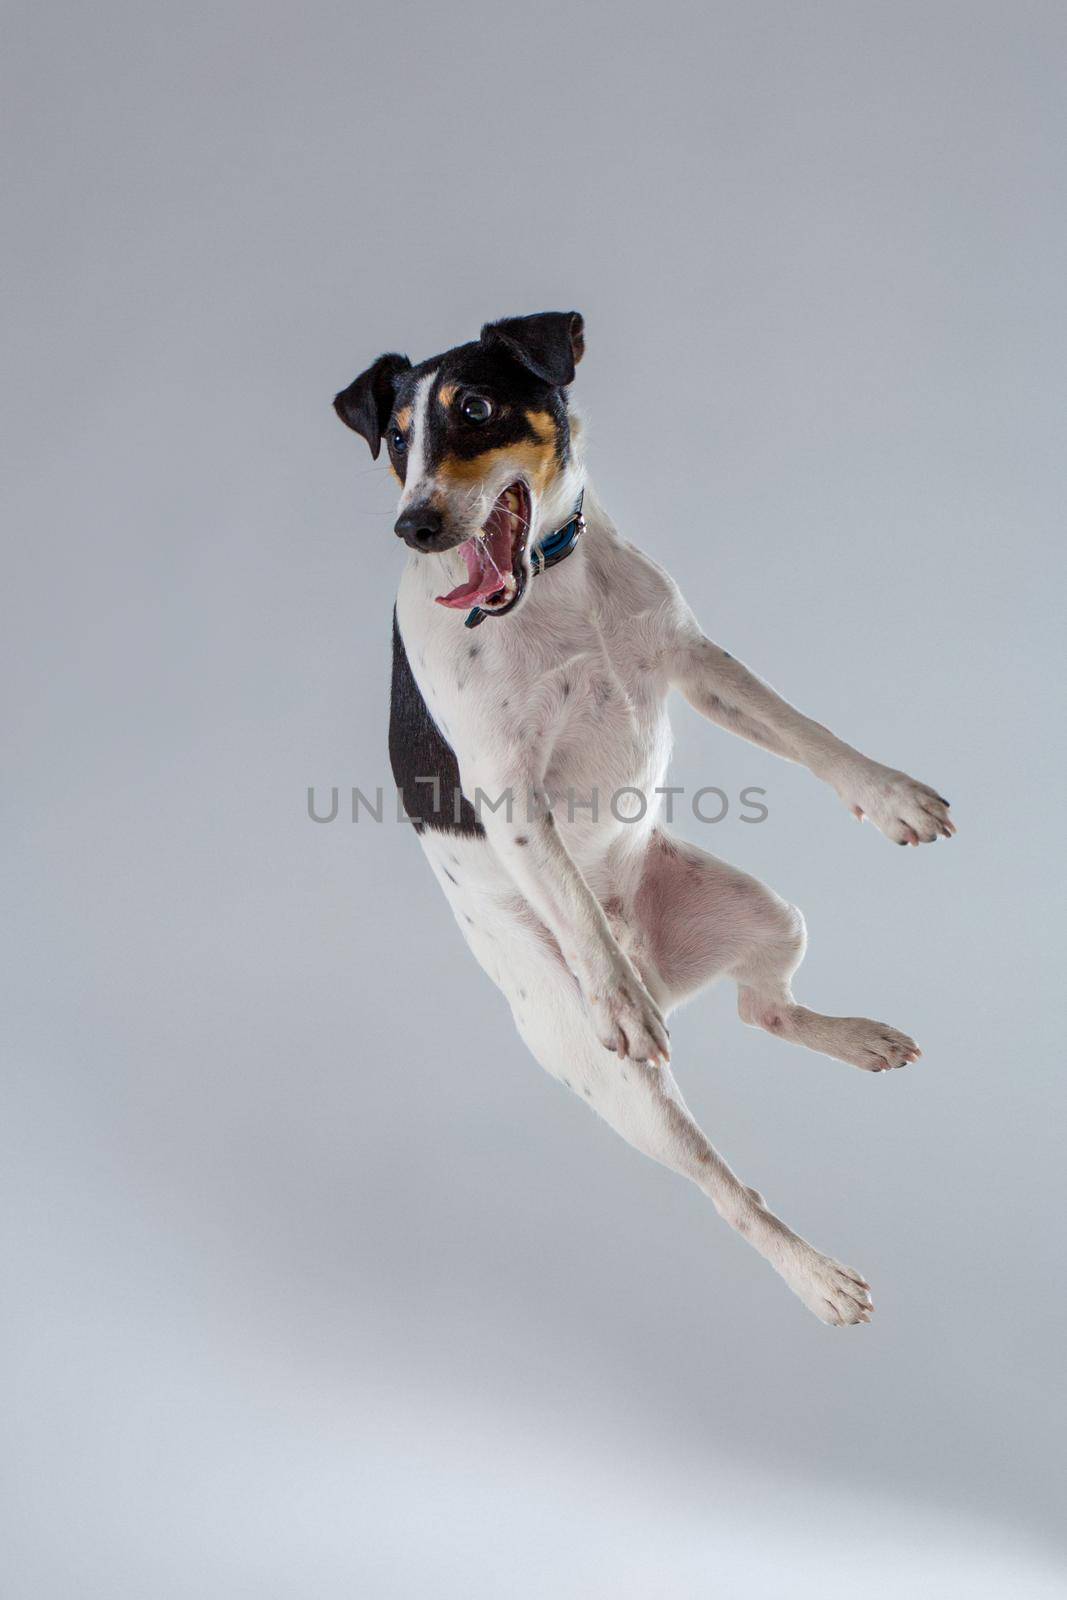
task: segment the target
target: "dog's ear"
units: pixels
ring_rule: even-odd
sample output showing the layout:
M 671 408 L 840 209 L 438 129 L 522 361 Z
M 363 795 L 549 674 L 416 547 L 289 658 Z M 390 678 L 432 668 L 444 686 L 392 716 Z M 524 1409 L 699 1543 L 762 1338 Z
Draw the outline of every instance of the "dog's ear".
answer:
M 584 322 L 580 313 L 572 312 L 546 312 L 525 317 L 511 318 L 485 325 L 480 333 L 483 345 L 502 348 L 532 374 L 545 382 L 558 387 L 569 385 L 574 380 L 576 364 L 584 352 Z
M 381 355 L 375 363 L 335 397 L 333 404 L 336 413 L 345 424 L 365 438 L 375 459 L 379 456 L 382 433 L 388 421 L 394 402 L 396 377 L 411 368 L 410 360 L 404 355 L 390 353 Z

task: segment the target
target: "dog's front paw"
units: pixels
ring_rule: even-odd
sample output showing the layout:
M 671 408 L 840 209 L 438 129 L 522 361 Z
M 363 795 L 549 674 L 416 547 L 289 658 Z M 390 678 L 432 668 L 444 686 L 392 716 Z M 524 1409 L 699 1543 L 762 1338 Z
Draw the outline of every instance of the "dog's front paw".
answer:
M 669 1036 L 661 1012 L 632 968 L 612 976 L 588 992 L 587 1001 L 601 1045 L 622 1057 L 665 1066 L 669 1060 Z
M 873 1312 L 869 1285 L 856 1271 L 818 1252 L 804 1240 L 797 1238 L 792 1249 L 778 1268 L 789 1286 L 815 1316 L 828 1325 L 843 1326 L 870 1322 Z
M 957 831 L 949 815 L 949 802 L 927 785 L 918 782 L 904 773 L 867 760 L 849 775 L 839 792 L 845 803 L 859 820 L 869 819 L 887 838 L 900 845 L 915 845 L 934 841 L 939 837 L 949 838 Z

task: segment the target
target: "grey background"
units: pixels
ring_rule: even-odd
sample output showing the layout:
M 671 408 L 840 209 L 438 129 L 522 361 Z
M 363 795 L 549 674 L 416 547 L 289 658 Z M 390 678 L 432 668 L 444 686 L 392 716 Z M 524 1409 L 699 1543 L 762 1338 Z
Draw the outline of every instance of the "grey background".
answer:
M 1064 393 L 1064 8 L 1034 4 L 154 6 L 102 3 L 6 8 L 8 355 L 4 366 L 6 805 L 4 1594 L 12 1600 L 307 1597 L 964 1596 L 1062 1595 L 1062 913 L 1053 894 L 1064 780 L 1056 731 Z M 690 1006 L 673 1029 L 678 1078 L 716 1143 L 795 1226 L 872 1278 L 876 1323 L 845 1334 L 818 1325 L 695 1192 L 627 1149 L 528 1060 L 404 828 L 308 822 L 305 787 L 384 782 L 390 601 L 398 568 L 389 479 L 332 419 L 331 394 L 387 347 L 423 358 L 503 314 L 574 305 L 587 315 L 588 351 L 578 382 L 597 484 L 620 526 L 672 569 L 713 635 L 842 735 L 948 793 L 962 830 L 951 846 L 893 850 L 809 778 L 709 729 L 679 705 L 675 782 L 766 785 L 770 820 L 683 829 L 798 901 L 812 932 L 799 992 L 814 1006 L 876 1015 L 915 1032 L 927 1054 L 914 1070 L 875 1080 L 740 1028 L 726 989 Z

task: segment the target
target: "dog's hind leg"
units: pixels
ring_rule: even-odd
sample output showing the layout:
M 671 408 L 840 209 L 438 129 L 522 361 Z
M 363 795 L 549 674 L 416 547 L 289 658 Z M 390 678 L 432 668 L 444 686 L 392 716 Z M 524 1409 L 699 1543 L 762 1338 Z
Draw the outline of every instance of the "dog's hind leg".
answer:
M 747 1240 L 779 1273 L 814 1314 L 827 1324 L 842 1325 L 869 1321 L 872 1309 L 867 1283 L 855 1272 L 820 1253 L 771 1213 L 759 1192 L 744 1185 L 703 1133 L 686 1106 L 670 1069 L 621 1059 L 601 1046 L 576 984 L 558 961 L 554 964 L 547 953 L 531 962 L 529 950 L 516 982 L 505 984 L 521 1036 L 543 1068 L 582 1098 L 634 1148 L 693 1182 L 710 1198 L 720 1216 Z
M 635 912 L 659 982 L 649 978 L 649 987 L 664 1010 L 684 1000 L 718 976 L 729 975 L 737 982 L 739 1013 L 743 1022 L 871 1072 L 900 1067 L 922 1054 L 912 1038 L 889 1026 L 866 1018 L 825 1016 L 796 1003 L 790 983 L 803 957 L 807 936 L 800 912 L 754 878 L 659 829 L 650 842 L 645 870 Z

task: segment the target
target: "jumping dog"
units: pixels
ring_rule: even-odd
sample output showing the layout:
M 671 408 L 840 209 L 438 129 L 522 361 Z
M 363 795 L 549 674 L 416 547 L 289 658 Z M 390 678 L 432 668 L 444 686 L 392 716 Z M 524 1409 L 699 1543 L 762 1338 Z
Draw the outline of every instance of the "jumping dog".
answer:
M 334 399 L 335 410 L 378 457 L 383 439 L 401 491 L 395 531 L 409 549 L 394 612 L 390 756 L 406 811 L 473 954 L 510 1002 L 517 1029 L 540 1065 L 591 1105 L 631 1145 L 694 1182 L 824 1323 L 866 1323 L 873 1309 L 866 1280 L 798 1237 L 733 1171 L 696 1124 L 670 1071 L 666 1014 L 723 973 L 736 981 L 742 1021 L 872 1073 L 900 1067 L 921 1055 L 908 1035 L 869 1019 L 820 1015 L 795 1001 L 790 983 L 806 948 L 801 913 L 759 882 L 671 833 L 658 806 L 671 744 L 665 700 L 673 687 L 712 722 L 808 769 L 899 846 L 953 835 L 947 802 L 937 791 L 869 758 L 800 712 L 704 634 L 670 575 L 620 536 L 585 481 L 581 427 L 567 396 L 585 345 L 581 315 L 551 312 L 490 323 L 471 341 L 414 366 L 404 355 L 384 354 Z

